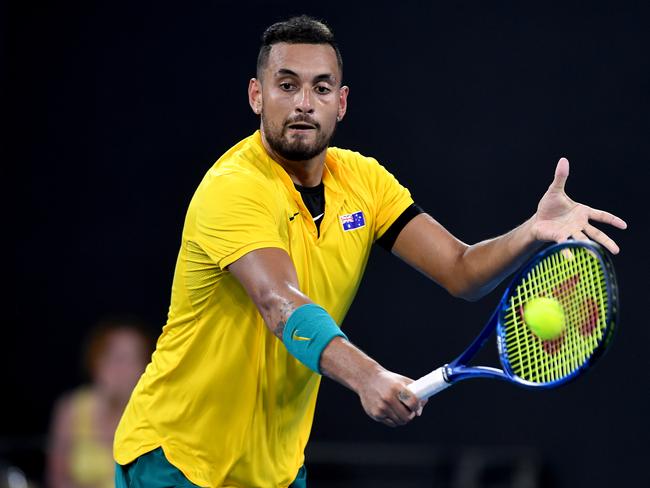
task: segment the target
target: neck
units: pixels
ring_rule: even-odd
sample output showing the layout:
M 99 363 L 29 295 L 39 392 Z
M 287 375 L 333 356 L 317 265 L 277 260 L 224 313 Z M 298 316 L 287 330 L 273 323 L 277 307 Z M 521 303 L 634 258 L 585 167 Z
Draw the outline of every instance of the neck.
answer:
M 293 182 L 301 186 L 308 187 L 313 187 L 321 184 L 326 153 L 326 149 L 313 158 L 302 161 L 293 161 L 285 159 L 271 148 L 266 138 L 263 130 L 261 130 L 262 140 L 264 148 L 271 158 L 283 167 Z

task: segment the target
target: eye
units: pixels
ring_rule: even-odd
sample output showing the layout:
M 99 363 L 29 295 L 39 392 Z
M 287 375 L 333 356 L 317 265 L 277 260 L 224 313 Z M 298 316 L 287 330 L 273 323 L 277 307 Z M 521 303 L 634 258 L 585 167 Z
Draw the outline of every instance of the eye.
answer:
M 317 85 L 315 89 L 318 94 L 327 94 L 331 92 L 331 89 L 326 86 L 321 85 Z
M 290 91 L 293 87 L 294 86 L 292 83 L 288 82 L 284 82 L 279 84 L 280 88 L 285 91 Z

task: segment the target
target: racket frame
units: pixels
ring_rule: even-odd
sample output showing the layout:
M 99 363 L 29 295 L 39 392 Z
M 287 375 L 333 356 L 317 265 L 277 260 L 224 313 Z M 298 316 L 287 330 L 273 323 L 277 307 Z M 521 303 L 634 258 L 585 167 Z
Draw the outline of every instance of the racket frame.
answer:
M 610 257 L 597 243 L 590 241 L 578 241 L 570 240 L 561 243 L 555 244 L 541 251 L 523 267 L 517 273 L 504 292 L 500 302 L 487 323 L 475 339 L 455 360 L 443 366 L 444 380 L 451 384 L 467 379 L 483 377 L 504 380 L 529 388 L 553 388 L 566 383 L 574 379 L 591 366 L 603 355 L 612 339 L 618 321 L 619 311 L 619 291 L 613 265 Z M 531 382 L 519 377 L 514 374 L 503 345 L 505 338 L 504 318 L 508 308 L 508 300 L 512 291 L 520 284 L 524 276 L 541 261 L 550 255 L 559 251 L 573 248 L 586 248 L 598 259 L 604 271 L 607 290 L 607 307 L 606 328 L 603 333 L 603 337 L 597 347 L 588 359 L 571 373 L 557 380 L 543 383 Z M 496 332 L 499 357 L 504 370 L 492 367 L 482 366 L 467 366 L 468 362 L 482 347 L 496 328 Z

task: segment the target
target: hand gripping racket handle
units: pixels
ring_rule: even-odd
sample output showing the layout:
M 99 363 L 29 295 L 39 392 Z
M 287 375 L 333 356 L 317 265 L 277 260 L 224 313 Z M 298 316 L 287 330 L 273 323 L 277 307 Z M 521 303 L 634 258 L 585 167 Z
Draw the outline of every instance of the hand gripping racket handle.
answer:
M 420 378 L 407 386 L 408 389 L 421 400 L 425 400 L 443 390 L 451 385 L 445 378 L 444 373 L 444 366 L 443 366 Z

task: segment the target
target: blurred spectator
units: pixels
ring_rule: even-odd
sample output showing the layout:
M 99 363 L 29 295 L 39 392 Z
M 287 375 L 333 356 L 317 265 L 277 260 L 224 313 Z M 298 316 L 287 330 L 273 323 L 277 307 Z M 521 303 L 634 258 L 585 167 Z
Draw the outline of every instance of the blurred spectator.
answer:
M 153 340 L 144 328 L 137 321 L 130 320 L 112 320 L 101 322 L 90 332 L 84 353 L 84 365 L 92 381 L 63 396 L 56 404 L 52 419 L 47 462 L 47 480 L 50 488 L 112 488 L 114 484 L 114 466 L 112 447 L 114 433 L 124 408 L 137 381 L 144 370 L 153 349 Z

